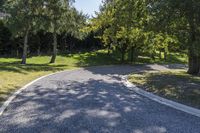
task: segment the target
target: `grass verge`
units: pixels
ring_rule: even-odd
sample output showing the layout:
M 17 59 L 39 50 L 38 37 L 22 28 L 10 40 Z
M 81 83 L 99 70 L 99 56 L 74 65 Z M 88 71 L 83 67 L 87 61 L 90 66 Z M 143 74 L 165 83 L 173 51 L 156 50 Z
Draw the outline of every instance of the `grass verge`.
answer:
M 134 74 L 130 75 L 129 80 L 129 81 L 143 89 L 149 92 L 151 92 L 160 96 L 186 105 L 192 106 L 196 108 L 200 109 L 200 77 L 188 75 L 185 71 L 181 70 L 173 70 L 171 71 L 151 72 L 147 72 Z

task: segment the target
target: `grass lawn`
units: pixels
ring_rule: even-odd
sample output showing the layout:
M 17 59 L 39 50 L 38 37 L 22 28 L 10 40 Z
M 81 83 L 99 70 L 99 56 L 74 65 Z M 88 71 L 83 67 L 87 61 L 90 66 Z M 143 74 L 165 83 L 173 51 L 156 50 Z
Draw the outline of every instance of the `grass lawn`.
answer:
M 11 58 L 0 58 L 0 103 L 4 101 L 7 97 L 9 95 L 14 91 L 15 91 L 29 82 L 41 76 L 55 72 L 64 70 L 69 69 L 76 69 L 76 68 L 89 66 L 104 65 L 117 64 L 119 61 L 115 58 L 106 54 L 106 51 L 100 50 L 101 51 L 93 52 L 89 53 L 75 54 L 68 56 L 57 56 L 57 59 L 55 64 L 49 64 L 50 58 L 49 56 L 45 56 L 28 58 L 27 61 L 27 65 L 21 65 L 20 63 L 21 59 Z
M 200 109 L 200 77 L 188 75 L 185 71 L 181 70 L 172 70 L 172 71 L 152 72 L 147 72 L 134 74 L 130 75 L 129 80 L 130 81 L 140 87 L 149 92 L 151 92 L 158 95 L 184 104 L 195 107 Z

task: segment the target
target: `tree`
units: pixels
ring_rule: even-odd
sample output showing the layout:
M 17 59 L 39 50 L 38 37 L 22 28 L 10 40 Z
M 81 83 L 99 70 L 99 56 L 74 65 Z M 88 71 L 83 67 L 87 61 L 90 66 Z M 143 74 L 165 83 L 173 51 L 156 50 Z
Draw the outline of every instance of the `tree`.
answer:
M 101 13 L 97 15 L 99 16 L 98 17 L 92 20 L 93 29 L 102 29 L 103 31 L 101 37 L 101 38 L 109 50 L 111 46 L 114 47 L 120 51 L 121 55 L 121 62 L 124 62 L 125 58 L 125 55 L 128 51 L 130 48 L 132 51 L 132 53 L 137 51 L 136 48 L 140 48 L 136 46 L 138 41 L 139 40 L 140 40 L 140 44 L 144 44 L 141 39 L 138 38 L 141 38 L 136 36 L 140 36 L 145 33 L 143 25 L 145 22 L 147 18 L 147 13 L 146 15 L 147 9 L 147 4 L 146 0 L 131 0 L 127 1 L 115 0 L 104 1 L 104 5 L 101 9 Z M 135 31 L 140 32 L 140 34 L 134 34 Z M 132 56 L 132 60 L 134 59 Z M 134 56 L 134 54 L 131 55 Z M 136 53 L 135 56 L 137 56 Z
M 40 11 L 40 9 L 43 8 L 43 1 L 39 0 L 25 0 L 27 1 L 21 0 L 7 0 L 4 5 L 4 9 L 7 14 L 9 14 L 9 17 L 7 17 L 7 21 L 6 21 L 9 28 L 12 32 L 14 36 L 23 36 L 24 38 L 23 48 L 23 52 L 21 64 L 26 64 L 27 53 L 28 49 L 28 44 L 29 34 L 36 26 L 36 22 L 40 20 L 38 18 Z
M 57 54 L 57 44 L 58 46 L 57 38 L 57 34 L 62 34 L 60 33 L 65 32 L 69 30 L 73 15 L 71 5 L 72 0 L 45 0 L 45 6 L 44 15 L 46 18 L 46 22 L 44 26 L 45 30 L 46 29 L 53 34 L 53 49 L 52 56 L 50 62 L 51 63 L 55 63 L 56 58 Z
M 154 25 L 159 23 L 160 27 L 161 25 L 162 32 L 163 32 L 177 36 L 180 42 L 185 44 L 187 46 L 188 50 L 189 64 L 189 68 L 188 73 L 191 74 L 196 74 L 200 73 L 200 54 L 199 50 L 200 48 L 199 44 L 200 38 L 200 29 L 199 31 L 200 23 L 200 13 L 199 15 L 200 9 L 200 1 L 198 0 L 189 0 L 191 1 L 185 0 L 170 0 L 166 1 L 162 0 L 154 0 L 154 1 L 150 3 L 150 8 L 152 16 L 155 16 L 153 20 Z

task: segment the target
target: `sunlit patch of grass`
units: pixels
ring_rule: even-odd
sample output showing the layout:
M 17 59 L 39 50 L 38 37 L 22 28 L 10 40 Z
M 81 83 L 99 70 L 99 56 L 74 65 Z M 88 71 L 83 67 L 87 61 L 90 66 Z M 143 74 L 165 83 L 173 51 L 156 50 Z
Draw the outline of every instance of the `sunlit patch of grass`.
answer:
M 129 79 L 131 82 L 148 91 L 169 99 L 177 101 L 181 103 L 199 108 L 200 108 L 200 77 L 187 74 L 186 71 L 182 70 L 172 70 L 172 71 L 152 72 L 148 72 L 130 75 Z

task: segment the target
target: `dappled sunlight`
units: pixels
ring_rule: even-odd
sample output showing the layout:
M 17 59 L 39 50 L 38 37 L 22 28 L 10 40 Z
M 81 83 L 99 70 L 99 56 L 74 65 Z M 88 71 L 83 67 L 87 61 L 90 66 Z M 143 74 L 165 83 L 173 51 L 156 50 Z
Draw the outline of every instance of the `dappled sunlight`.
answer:
M 88 116 L 92 117 L 96 117 L 108 119 L 114 119 L 122 116 L 118 113 L 105 110 L 93 109 L 95 110 L 87 110 L 86 112 Z
M 132 132 L 133 133 L 166 133 L 167 131 L 168 130 L 164 127 L 152 126 L 153 127 L 148 127 L 145 129 L 137 129 Z
M 70 118 L 74 116 L 78 113 L 79 113 L 79 110 L 67 110 L 63 112 L 56 118 L 55 117 L 55 121 L 59 122 L 62 121 L 63 121 Z
M 100 73 L 99 75 L 95 75 L 94 79 L 87 77 L 79 82 L 70 80 L 66 81 L 53 78 L 53 75 L 50 79 L 51 82 L 45 86 L 41 84 L 47 81 L 43 80 L 38 83 L 32 88 L 27 89 L 26 91 L 19 95 L 13 104 L 12 108 L 16 108 L 10 115 L 6 115 L 3 117 L 10 117 L 15 113 L 19 118 L 23 116 L 24 120 L 20 124 L 20 121 L 14 121 L 9 123 L 9 128 L 13 126 L 17 126 L 17 128 L 22 129 L 28 131 L 27 127 L 28 128 L 33 128 L 38 126 L 37 123 L 43 122 L 56 125 L 58 124 L 65 123 L 65 127 L 69 124 L 69 130 L 76 129 L 71 127 L 70 128 L 71 124 L 76 125 L 82 127 L 82 122 L 87 123 L 98 125 L 102 127 L 102 131 L 111 128 L 109 127 L 117 128 L 121 122 L 119 121 L 124 121 L 127 125 L 131 124 L 125 118 L 129 115 L 134 114 L 135 110 L 137 112 L 143 110 L 142 108 L 136 105 L 141 103 L 139 96 L 133 95 L 122 85 L 121 81 L 116 78 L 111 79 L 111 75 L 107 75 L 104 80 L 100 80 L 102 77 Z M 95 123 L 90 123 L 90 120 L 94 122 Z M 23 112 L 27 112 L 25 116 Z M 41 117 L 37 116 L 41 114 Z M 30 107 L 25 107 L 30 105 Z
M 14 129 L 21 131 L 28 132 L 32 130 L 37 131 L 49 131 L 52 127 L 54 132 L 75 132 L 79 133 L 84 132 L 90 132 L 88 133 L 99 132 L 103 133 L 106 132 L 122 132 L 127 133 L 136 132 L 149 133 L 147 132 L 164 133 L 174 129 L 169 127 L 173 125 L 180 126 L 177 121 L 173 122 L 172 120 L 184 116 L 185 114 L 179 112 L 175 115 L 171 112 L 177 112 L 174 110 L 168 108 L 136 94 L 132 91 L 128 90 L 123 84 L 120 77 L 134 70 L 133 67 L 127 66 L 120 70 L 120 66 L 115 66 L 115 67 L 96 67 L 60 73 L 41 80 L 29 87 L 18 96 L 1 118 L 4 122 L 0 124 L 0 126 L 6 123 L 6 127 L 0 131 L 8 131 Z M 167 126 L 160 120 L 165 118 L 168 123 Z M 104 71 L 99 71 L 99 68 L 100 68 Z M 188 121 L 188 123 L 192 123 L 192 121 Z M 14 122 L 10 120 L 15 119 Z M 167 108 L 168 112 L 165 112 Z

